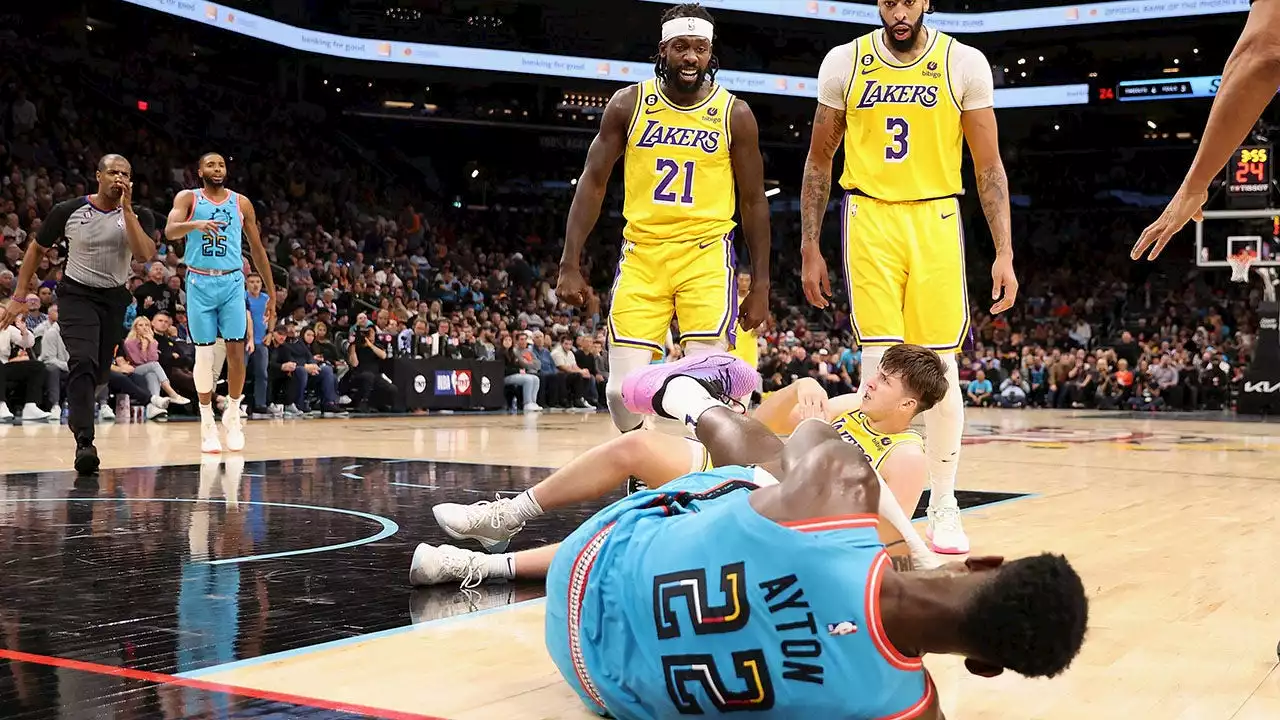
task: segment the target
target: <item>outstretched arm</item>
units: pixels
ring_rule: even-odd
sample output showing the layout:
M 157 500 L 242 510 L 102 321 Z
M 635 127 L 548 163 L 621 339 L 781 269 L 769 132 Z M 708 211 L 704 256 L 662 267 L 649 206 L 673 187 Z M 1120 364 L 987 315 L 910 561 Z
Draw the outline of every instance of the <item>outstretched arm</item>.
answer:
M 1195 159 L 1181 186 L 1159 219 L 1143 232 L 1131 252 L 1132 259 L 1138 259 L 1150 248 L 1149 259 L 1154 260 L 1173 236 L 1191 219 L 1199 219 L 1203 204 L 1207 201 L 1210 182 L 1225 165 L 1275 95 L 1280 79 L 1280 0 L 1254 0 L 1244 29 L 1226 64 Z
M 732 145 L 730 151 L 739 197 L 740 211 L 752 268 L 752 281 L 750 290 L 740 309 L 742 327 L 752 331 L 766 320 L 768 311 L 771 236 L 770 231 L 768 202 L 764 192 L 764 180 L 763 161 L 760 153 L 757 122 L 748 104 L 737 98 L 731 112 Z
M 587 238 L 598 219 L 612 168 L 624 151 L 628 128 L 637 100 L 638 86 L 630 86 L 615 93 L 607 105 L 601 121 L 600 131 L 591 144 L 584 170 L 577 183 L 568 216 L 564 248 L 560 264 L 560 278 L 556 290 L 558 298 L 576 306 L 586 302 L 588 289 L 580 270 L 580 258 Z

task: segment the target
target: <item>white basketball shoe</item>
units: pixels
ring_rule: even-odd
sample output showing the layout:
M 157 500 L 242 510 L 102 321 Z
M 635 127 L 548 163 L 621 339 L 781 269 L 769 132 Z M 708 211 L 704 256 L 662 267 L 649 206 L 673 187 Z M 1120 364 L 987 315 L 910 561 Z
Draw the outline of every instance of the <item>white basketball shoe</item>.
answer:
M 243 428 L 244 422 L 241 409 L 237 403 L 228 402 L 222 414 L 222 424 L 226 431 L 227 450 L 238 453 L 244 449 L 245 439 Z
M 465 550 L 448 545 L 433 546 L 423 543 L 418 545 L 414 553 L 409 575 L 410 584 L 414 586 L 432 585 L 458 581 L 463 589 L 473 588 L 485 580 L 488 575 L 488 556 L 476 551 Z
M 926 533 L 930 548 L 937 553 L 945 555 L 961 555 L 968 554 L 970 550 L 970 543 L 964 531 L 957 502 L 953 496 L 940 499 L 936 506 L 931 503 L 927 510 L 928 522 Z
M 438 523 L 450 537 L 460 540 L 468 539 L 477 540 L 487 552 L 500 553 L 506 550 L 512 537 L 524 528 L 524 523 L 519 517 L 511 498 L 500 498 L 493 501 L 482 501 L 467 505 L 450 503 L 435 505 L 432 510 Z

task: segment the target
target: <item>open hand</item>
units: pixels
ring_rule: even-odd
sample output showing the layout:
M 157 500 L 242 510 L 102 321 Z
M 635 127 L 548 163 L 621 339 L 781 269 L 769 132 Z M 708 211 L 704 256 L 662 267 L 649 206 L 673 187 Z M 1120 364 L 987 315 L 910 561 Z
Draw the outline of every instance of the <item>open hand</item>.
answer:
M 1155 261 L 1175 233 L 1179 232 L 1191 220 L 1202 221 L 1203 217 L 1202 208 L 1208 198 L 1208 191 L 1191 191 L 1182 186 L 1177 192 L 1160 216 L 1143 231 L 1131 251 L 1131 260 L 1141 260 L 1145 252 L 1150 249 L 1147 259 Z

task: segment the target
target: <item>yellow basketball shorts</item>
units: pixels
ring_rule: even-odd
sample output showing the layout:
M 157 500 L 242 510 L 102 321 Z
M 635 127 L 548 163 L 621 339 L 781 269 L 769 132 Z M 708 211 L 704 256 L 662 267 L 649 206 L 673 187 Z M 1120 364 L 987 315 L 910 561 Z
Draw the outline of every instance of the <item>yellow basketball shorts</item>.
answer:
M 648 349 L 658 356 L 665 353 L 665 342 L 674 315 L 679 325 L 678 342 L 701 341 L 712 343 L 723 341 L 731 348 L 735 344 L 738 306 L 736 287 L 733 237 L 731 233 L 699 240 L 641 244 L 624 241 L 613 286 L 609 322 L 610 342 L 619 346 Z
M 847 287 L 852 305 L 852 324 L 860 346 L 886 346 L 907 342 L 943 352 L 961 348 L 969 332 L 969 304 L 965 280 L 963 234 L 958 199 L 948 198 L 916 202 L 891 203 L 848 193 L 842 205 L 842 243 Z

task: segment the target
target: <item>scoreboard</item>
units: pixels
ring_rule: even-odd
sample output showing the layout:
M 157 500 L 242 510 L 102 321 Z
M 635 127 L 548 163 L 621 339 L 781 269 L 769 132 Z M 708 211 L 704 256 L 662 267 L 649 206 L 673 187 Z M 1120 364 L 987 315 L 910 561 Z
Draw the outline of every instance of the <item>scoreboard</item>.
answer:
M 1269 207 L 1273 175 L 1273 154 L 1271 146 L 1242 146 L 1235 151 L 1225 170 L 1225 188 L 1229 205 L 1236 207 Z

